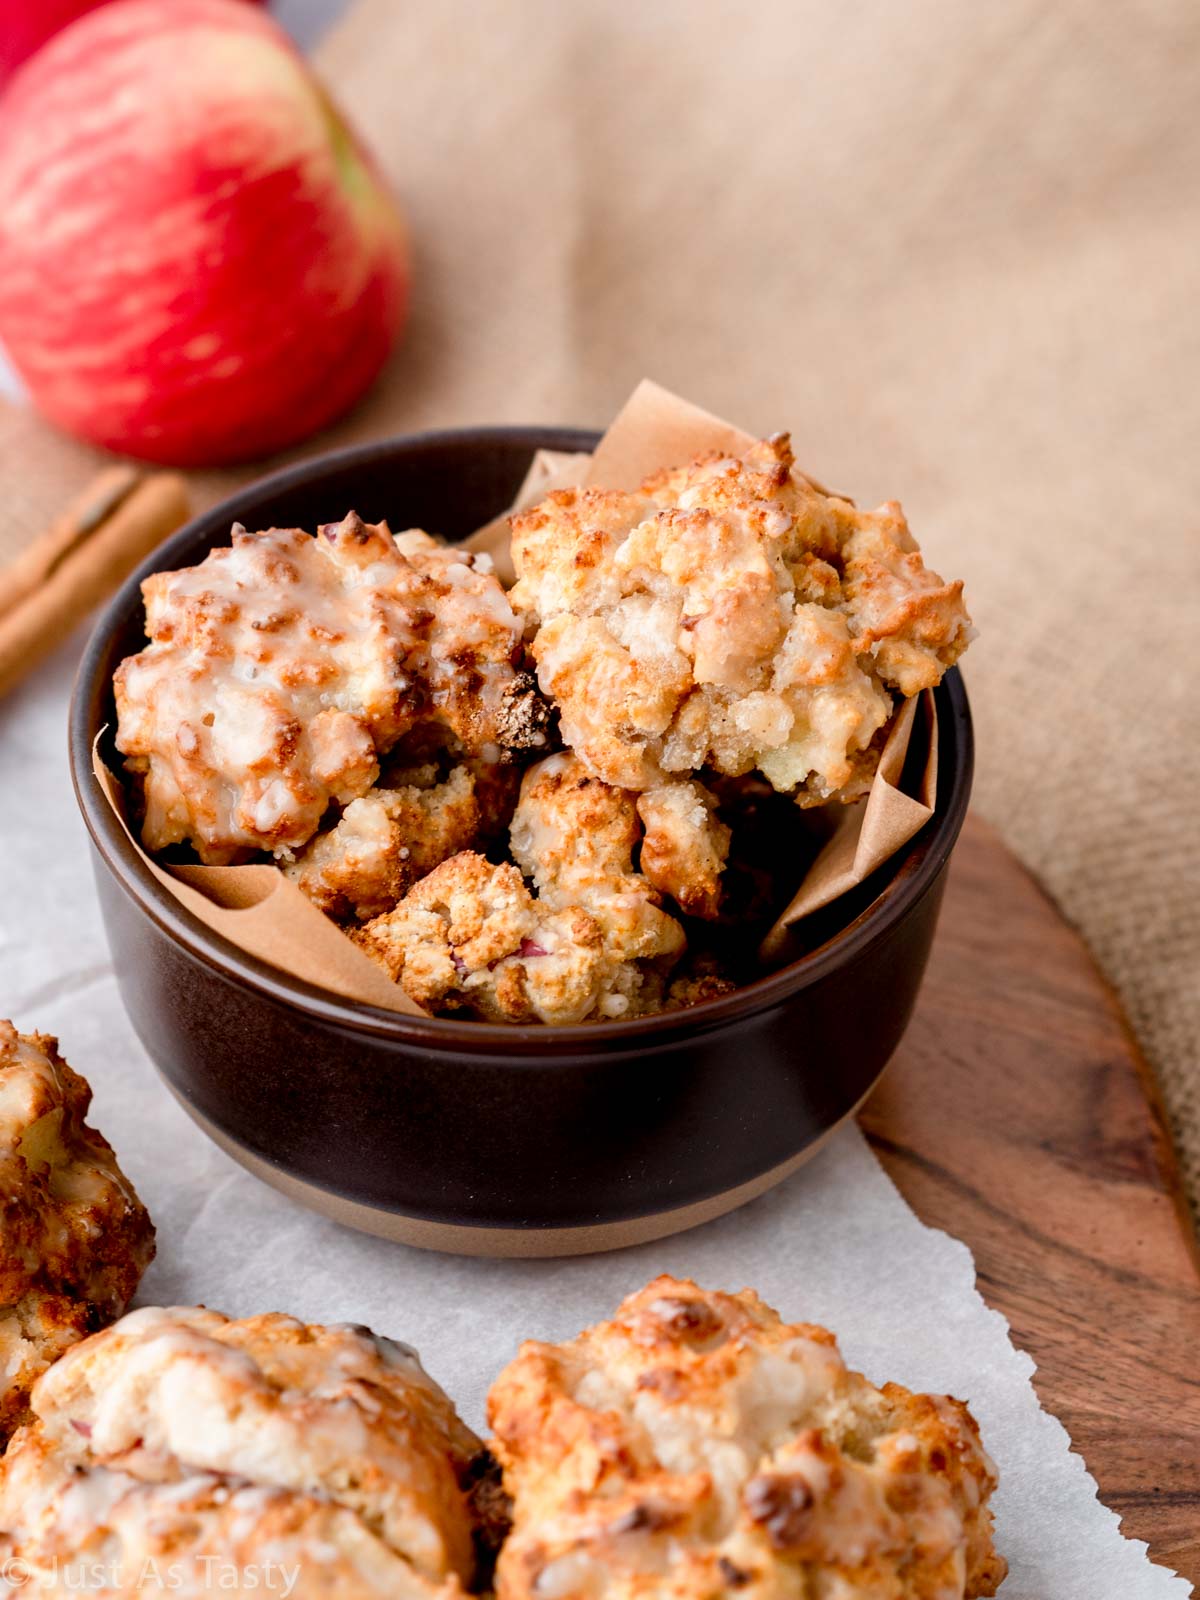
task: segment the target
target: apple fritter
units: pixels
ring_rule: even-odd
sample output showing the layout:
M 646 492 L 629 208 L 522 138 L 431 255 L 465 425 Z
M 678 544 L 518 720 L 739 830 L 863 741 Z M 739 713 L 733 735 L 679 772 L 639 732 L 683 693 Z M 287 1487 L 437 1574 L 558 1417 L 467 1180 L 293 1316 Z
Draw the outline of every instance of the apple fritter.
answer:
M 44 1034 L 20 1035 L 10 1021 L 0 1021 L 0 1444 L 26 1415 L 29 1391 L 42 1372 L 73 1344 L 122 1314 L 154 1254 L 154 1230 L 146 1212 L 105 1139 L 85 1121 L 92 1096 L 89 1085 L 59 1056 L 56 1039 Z
M 189 841 L 204 863 L 228 863 L 261 849 L 286 860 L 314 835 L 330 802 L 347 806 L 376 784 L 380 758 L 421 719 L 441 721 L 472 751 L 506 747 L 537 748 L 545 743 L 545 711 L 528 677 L 515 667 L 522 628 L 485 557 L 443 545 L 415 530 L 393 537 L 385 524 L 368 525 L 352 513 L 311 536 L 299 530 L 233 531 L 231 547 L 214 550 L 195 568 L 153 575 L 143 584 L 149 645 L 120 665 L 114 680 L 118 716 L 117 745 L 140 788 L 143 840 L 150 851 Z
M 529 617 L 540 686 L 560 707 L 563 739 L 599 777 L 619 787 L 643 791 L 708 766 L 729 776 L 760 770 L 776 788 L 806 805 L 858 798 L 869 783 L 896 695 L 910 696 L 936 684 L 973 636 L 959 582 L 946 582 L 926 568 L 898 504 L 890 502 L 869 513 L 822 492 L 795 469 L 788 435 L 779 433 L 736 458 L 709 456 L 647 479 L 635 493 L 563 489 L 513 519 L 514 605 Z
M 527 1342 L 490 1390 L 489 1417 L 513 1510 L 513 1528 L 497 1567 L 497 1600 L 722 1600 L 733 1593 L 751 1600 L 968 1600 L 994 1594 L 1007 1569 L 993 1547 L 989 1498 L 998 1480 L 967 1406 L 947 1397 L 915 1394 L 893 1383 L 879 1388 L 845 1367 L 833 1335 L 816 1325 L 786 1324 L 751 1291 L 724 1295 L 664 1275 L 625 1300 L 612 1318 L 561 1345 Z
M 460 751 L 448 757 L 452 765 L 431 761 L 411 768 L 390 763 L 379 783 L 344 809 L 333 825 L 318 833 L 283 870 L 319 908 L 340 921 L 365 921 L 393 908 L 417 881 L 455 853 L 487 844 L 504 833 L 511 818 L 520 782 L 520 770 L 512 763 L 469 756 Z
M 450 858 L 415 885 L 395 909 L 355 930 L 352 936 L 417 1003 L 434 1012 L 466 1012 L 491 1021 L 562 1024 L 636 1016 L 659 1008 L 665 976 L 683 948 L 683 929 L 659 908 L 651 890 L 585 903 L 573 895 L 533 896 L 513 864 L 495 865 L 472 851 Z
M 410 1348 L 351 1325 L 316 1326 L 276 1313 L 234 1321 L 208 1309 L 141 1309 L 74 1349 L 42 1378 L 33 1393 L 34 1422 L 17 1434 L 0 1468 L 0 1552 L 20 1564 L 41 1590 L 66 1596 L 83 1563 L 104 1574 L 103 1593 L 137 1593 L 148 1570 L 171 1575 L 171 1587 L 186 1595 L 210 1593 L 224 1568 L 239 1577 L 238 1589 L 283 1587 L 298 1600 L 436 1600 L 461 1600 L 475 1583 L 478 1524 L 471 1487 L 482 1447 Z

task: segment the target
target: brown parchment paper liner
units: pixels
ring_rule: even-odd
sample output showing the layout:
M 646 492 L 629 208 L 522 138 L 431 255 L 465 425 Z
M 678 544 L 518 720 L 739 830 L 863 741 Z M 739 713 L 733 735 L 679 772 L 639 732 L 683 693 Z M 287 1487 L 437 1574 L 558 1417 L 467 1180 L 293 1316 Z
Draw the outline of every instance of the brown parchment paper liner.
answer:
M 99 786 L 156 880 L 207 927 L 251 955 L 298 978 L 352 1000 L 412 1015 L 427 1014 L 330 920 L 275 866 L 268 864 L 221 867 L 177 866 L 166 868 L 155 862 L 143 849 L 127 821 L 124 789 L 93 747 L 93 770 Z
M 795 895 L 762 942 L 759 955 L 769 964 L 787 959 L 789 929 L 804 917 L 826 905 L 860 883 L 908 842 L 932 815 L 936 799 L 937 765 L 937 722 L 932 694 L 928 691 L 902 702 L 884 747 L 866 802 L 843 808 L 834 831 L 812 863 Z M 914 798 L 899 787 L 918 710 L 926 727 L 927 753 Z
M 207 926 L 256 958 L 348 999 L 411 1015 L 427 1015 L 274 865 L 233 867 L 163 866 L 151 860 L 128 826 L 122 784 L 93 751 L 94 776 L 156 880 Z M 910 840 L 932 815 L 936 797 L 938 737 L 931 694 L 901 703 L 866 801 L 844 809 L 790 902 L 763 942 L 761 954 L 768 963 L 787 959 L 789 927 L 858 884 Z M 586 486 L 633 490 L 650 474 L 714 449 L 738 455 L 754 443 L 753 437 L 651 382 L 641 382 L 591 455 L 538 451 L 512 507 L 465 540 L 466 547 L 490 553 L 502 582 L 513 582 L 508 519 L 512 512 L 532 506 L 555 488 Z M 914 796 L 899 788 L 920 704 L 928 752 Z

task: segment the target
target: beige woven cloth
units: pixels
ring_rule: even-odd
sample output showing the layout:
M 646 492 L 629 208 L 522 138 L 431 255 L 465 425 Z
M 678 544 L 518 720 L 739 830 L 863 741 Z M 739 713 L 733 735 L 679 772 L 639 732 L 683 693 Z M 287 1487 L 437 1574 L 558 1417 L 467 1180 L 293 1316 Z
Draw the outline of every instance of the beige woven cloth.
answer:
M 1200 8 L 1192 2 L 1082 3 L 773 0 L 738 6 L 715 0 L 439 0 L 434 6 L 363 0 L 317 56 L 326 80 L 373 144 L 408 204 L 416 250 L 415 310 L 407 341 L 374 395 L 328 442 L 417 427 L 503 420 L 603 423 L 644 373 L 753 430 L 793 429 L 801 463 L 861 501 L 900 497 L 935 567 L 964 577 L 981 634 L 966 668 L 981 737 L 977 801 L 1088 937 L 1161 1075 L 1195 1199 L 1200 1199 L 1200 901 L 1195 813 L 1200 787 L 1200 185 Z M 1 434 L 8 539 L 34 525 L 86 469 L 87 454 L 10 415 Z

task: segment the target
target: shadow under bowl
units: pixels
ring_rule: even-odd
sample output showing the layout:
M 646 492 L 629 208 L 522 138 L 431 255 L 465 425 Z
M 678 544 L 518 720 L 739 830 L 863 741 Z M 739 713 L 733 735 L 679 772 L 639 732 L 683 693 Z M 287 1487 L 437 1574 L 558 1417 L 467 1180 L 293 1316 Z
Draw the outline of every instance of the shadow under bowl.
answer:
M 229 539 L 230 524 L 313 528 L 355 509 L 365 518 L 461 538 L 510 504 L 536 449 L 588 450 L 598 436 L 576 430 L 504 426 L 412 436 L 325 454 L 260 480 L 185 526 L 125 583 L 96 626 L 81 665 L 69 718 L 73 784 L 90 837 L 101 909 L 126 1010 L 164 1080 L 191 1116 L 237 1160 L 271 1185 L 351 1226 L 416 1245 L 467 1254 L 532 1256 L 585 1253 L 664 1236 L 726 1212 L 785 1178 L 861 1103 L 878 1079 L 910 1020 L 934 934 L 949 858 L 966 813 L 974 758 L 969 707 L 957 670 L 938 687 L 939 781 L 935 814 L 909 844 L 859 888 L 805 923 L 806 953 L 726 997 L 679 1012 L 633 1021 L 551 1028 L 410 1017 L 340 999 L 246 954 L 194 918 L 152 875 L 99 790 L 92 771 L 93 741 L 114 770 L 112 675 L 119 661 L 145 644 L 139 584 L 151 572 L 189 566 Z

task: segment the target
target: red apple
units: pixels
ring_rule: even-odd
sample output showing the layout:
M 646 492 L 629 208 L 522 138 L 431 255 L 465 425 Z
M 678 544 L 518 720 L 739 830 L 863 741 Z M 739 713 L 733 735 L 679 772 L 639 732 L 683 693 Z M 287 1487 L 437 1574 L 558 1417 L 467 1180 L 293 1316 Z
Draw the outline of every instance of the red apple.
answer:
M 97 443 L 153 461 L 207 466 L 268 453 L 309 435 L 352 404 L 376 375 L 401 325 L 407 301 L 407 254 L 401 217 L 370 161 L 281 29 L 241 0 L 114 0 L 68 26 L 18 72 L 0 100 L 0 338 L 36 404 L 58 425 Z
M 35 53 L 46 40 L 80 16 L 107 0 L 0 0 L 0 85 L 4 82 L 24 60 Z

